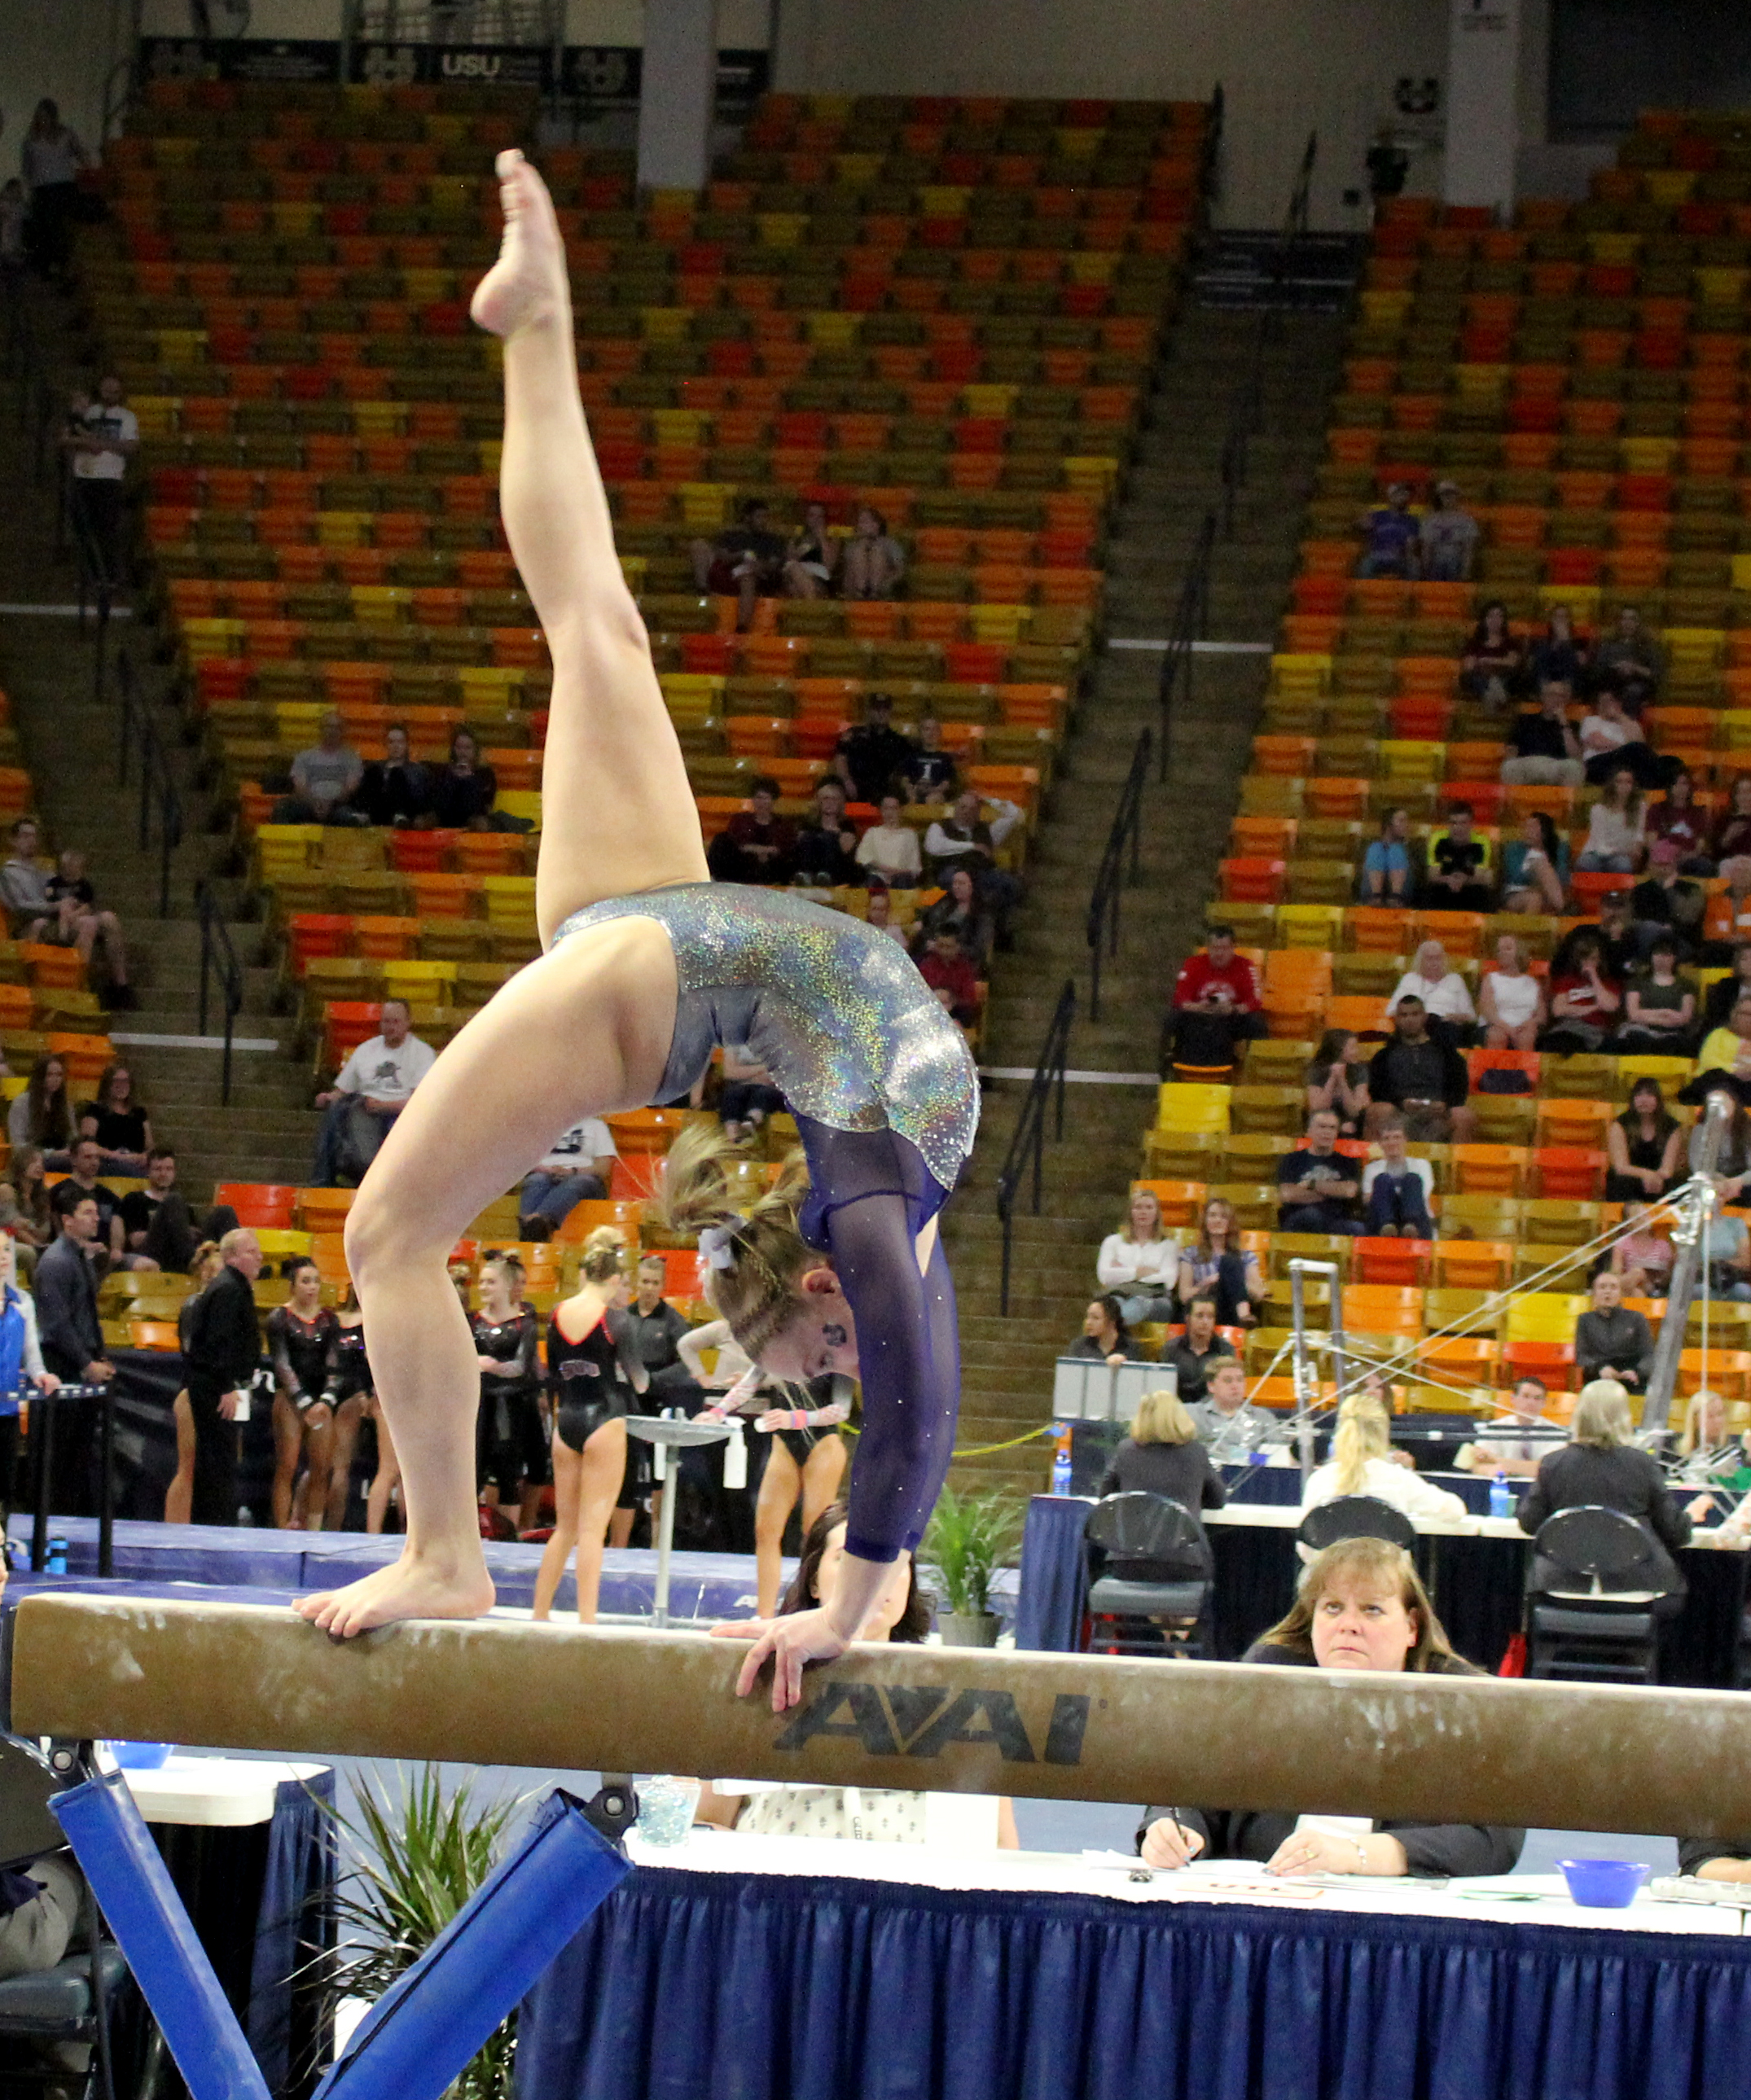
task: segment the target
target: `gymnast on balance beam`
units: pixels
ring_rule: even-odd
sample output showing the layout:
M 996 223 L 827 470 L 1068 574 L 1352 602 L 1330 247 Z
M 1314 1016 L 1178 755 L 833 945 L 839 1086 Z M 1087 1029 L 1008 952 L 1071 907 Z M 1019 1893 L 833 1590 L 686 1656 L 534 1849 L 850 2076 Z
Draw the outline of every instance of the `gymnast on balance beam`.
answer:
M 978 1114 L 977 1080 L 964 1039 L 898 946 L 875 929 L 787 893 L 710 883 L 692 794 L 635 604 L 624 581 L 578 390 L 566 258 L 546 187 L 514 150 L 497 163 L 506 222 L 502 254 L 473 298 L 475 321 L 504 338 L 506 408 L 500 501 L 510 546 L 546 635 L 554 668 L 536 896 L 545 951 L 460 1031 L 396 1122 L 349 1212 L 346 1238 L 380 1397 L 401 1463 L 408 1529 L 400 1561 L 344 1588 L 300 1600 L 302 1615 L 337 1637 L 405 1618 L 476 1617 L 494 1598 L 477 1530 L 474 1435 L 479 1377 L 468 1325 L 446 1273 L 446 1257 L 466 1225 L 584 1117 L 684 1096 L 719 1044 L 749 1048 L 796 1113 L 807 1171 L 738 1215 L 716 1136 L 686 1131 L 669 1157 L 659 1208 L 671 1225 L 699 1230 L 713 1300 L 744 1349 L 770 1376 L 802 1382 L 835 1371 L 861 1379 L 864 1425 L 851 1494 L 846 1568 L 830 1606 L 738 1628 L 754 1638 L 737 1688 L 745 1694 L 772 1656 L 774 1709 L 797 1702 L 805 1661 L 835 1657 L 856 1638 L 900 1551 L 916 1547 L 947 1470 L 960 1378 L 953 1290 L 935 1220 L 971 1149 Z

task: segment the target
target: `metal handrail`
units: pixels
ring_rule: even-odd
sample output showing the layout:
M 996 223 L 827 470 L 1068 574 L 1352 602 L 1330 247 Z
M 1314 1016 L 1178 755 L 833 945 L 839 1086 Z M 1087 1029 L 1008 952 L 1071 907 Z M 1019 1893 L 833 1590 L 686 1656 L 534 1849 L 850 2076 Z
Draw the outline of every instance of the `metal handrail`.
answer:
M 1010 1309 L 1013 1220 L 1016 1193 L 1023 1175 L 1031 1170 L 1031 1211 L 1037 1216 L 1042 1200 L 1042 1158 L 1047 1101 L 1055 1092 L 1055 1137 L 1063 1138 L 1065 1076 L 1069 1039 L 1077 999 L 1073 980 L 1067 980 L 1061 991 L 997 1184 L 997 1211 L 1002 1231 L 1000 1312 L 1006 1316 Z
M 245 981 L 216 892 L 204 879 L 197 885 L 196 898 L 201 938 L 198 1033 L 204 1037 L 207 1034 L 210 980 L 216 979 L 223 1008 L 223 1048 L 222 1067 L 221 1105 L 230 1105 L 235 1021 L 244 1002 Z
M 1153 737 L 1147 726 L 1140 732 L 1098 868 L 1085 918 L 1090 975 L 1090 1018 L 1099 1020 L 1101 970 L 1103 955 L 1118 955 L 1121 898 L 1125 889 L 1137 880 L 1140 869 L 1141 818 L 1143 792 L 1147 779 Z
M 1182 585 L 1163 657 L 1158 686 L 1157 778 L 1164 783 L 1168 777 L 1171 754 L 1173 716 L 1176 699 L 1182 692 L 1190 697 L 1194 644 L 1207 633 L 1210 568 L 1218 527 L 1217 513 L 1211 511 L 1203 519 Z
M 118 723 L 117 783 L 125 788 L 129 783 L 132 757 L 137 747 L 140 764 L 137 845 L 142 853 L 149 849 L 156 817 L 159 845 L 159 917 L 169 916 L 171 856 L 184 836 L 183 804 L 148 706 L 139 684 L 130 651 L 124 646 L 117 655 Z

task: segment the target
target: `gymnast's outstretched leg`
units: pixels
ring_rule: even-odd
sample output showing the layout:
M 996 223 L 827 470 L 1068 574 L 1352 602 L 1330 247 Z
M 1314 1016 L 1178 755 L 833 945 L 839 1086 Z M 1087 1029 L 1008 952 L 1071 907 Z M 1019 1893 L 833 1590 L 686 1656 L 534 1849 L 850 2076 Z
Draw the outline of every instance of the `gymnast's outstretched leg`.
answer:
M 473 1617 L 493 1601 L 475 1515 L 474 1425 L 480 1388 L 474 1342 L 445 1269 L 450 1249 L 475 1215 L 517 1182 L 561 1132 L 584 1116 L 646 1103 L 658 1089 L 674 1032 L 678 977 L 668 934 L 652 921 L 626 918 L 578 933 L 517 975 L 446 1048 L 387 1139 L 349 1215 L 347 1239 L 378 1395 L 400 1463 L 408 1530 L 400 1560 L 356 1584 L 301 1601 L 303 1614 L 336 1635 L 410 1617 Z M 607 504 L 579 401 L 564 248 L 546 189 L 517 153 L 498 161 L 506 230 L 500 259 L 475 295 L 475 319 L 505 338 L 506 426 L 500 495 L 508 540 L 548 639 L 554 670 L 537 889 L 537 918 L 545 941 L 568 915 L 605 897 L 708 878 L 696 809 L 638 612 L 619 571 Z

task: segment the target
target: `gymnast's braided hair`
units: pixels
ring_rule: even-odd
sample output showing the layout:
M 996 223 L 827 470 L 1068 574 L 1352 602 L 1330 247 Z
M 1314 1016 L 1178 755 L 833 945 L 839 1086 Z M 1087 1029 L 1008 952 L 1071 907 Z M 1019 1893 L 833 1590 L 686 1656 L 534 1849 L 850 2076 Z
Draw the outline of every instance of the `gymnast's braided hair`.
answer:
M 625 1272 L 626 1242 L 625 1234 L 614 1226 L 604 1225 L 593 1229 L 584 1243 L 580 1264 L 580 1274 L 585 1281 L 598 1284 L 608 1282 Z
M 791 1154 L 775 1187 L 758 1196 L 743 1215 L 727 1169 L 729 1162 L 743 1157 L 718 1127 L 702 1123 L 684 1127 L 666 1158 L 660 1192 L 649 1207 L 652 1220 L 666 1231 L 699 1234 L 706 1294 L 744 1351 L 754 1361 L 790 1321 L 803 1301 L 798 1283 L 806 1271 L 821 1265 L 822 1258 L 807 1246 L 798 1229 L 798 1207 L 808 1182 L 801 1151 Z

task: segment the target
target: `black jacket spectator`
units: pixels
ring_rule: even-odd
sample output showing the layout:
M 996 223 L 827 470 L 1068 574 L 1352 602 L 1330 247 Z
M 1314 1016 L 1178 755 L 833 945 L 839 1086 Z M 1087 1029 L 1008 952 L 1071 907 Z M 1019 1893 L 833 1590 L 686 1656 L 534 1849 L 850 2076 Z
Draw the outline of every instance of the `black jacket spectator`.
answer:
M 1209 1348 L 1200 1354 L 1183 1338 L 1164 1353 L 1163 1364 L 1176 1372 L 1178 1396 L 1188 1407 L 1204 1398 L 1208 1379 L 1217 1364 L 1226 1359 L 1232 1359 L 1236 1353 L 1230 1343 L 1218 1335 L 1213 1337 Z M 1187 1448 L 1152 1445 L 1139 1448 L 1144 1452 Z
M 1201 1508 L 1219 1509 L 1226 1506 L 1226 1489 L 1200 1440 L 1183 1444 L 1157 1441 L 1139 1444 L 1128 1436 L 1114 1449 L 1098 1491 L 1102 1497 L 1125 1492 L 1144 1491 L 1168 1498 L 1196 1515 Z
M 392 756 L 368 763 L 354 803 L 375 826 L 406 827 L 431 814 L 434 793 L 431 770 L 422 763 Z
M 1541 1462 L 1532 1487 L 1520 1502 L 1516 1515 L 1522 1530 L 1533 1536 L 1547 1518 L 1562 1510 L 1584 1506 L 1616 1509 L 1634 1519 L 1649 1540 L 1649 1560 L 1660 1586 L 1681 1595 L 1686 1585 L 1672 1556 L 1691 1538 L 1691 1519 L 1666 1489 L 1663 1471 L 1654 1456 L 1628 1444 L 1605 1447 L 1575 1443 L 1561 1447 Z M 1534 1587 L 1541 1582 L 1540 1568 L 1535 1564 Z
M 1589 1308 L 1577 1320 L 1575 1339 L 1576 1361 L 1586 1383 L 1604 1374 L 1604 1367 L 1611 1366 L 1615 1374 L 1634 1373 L 1634 1379 L 1623 1381 L 1634 1390 L 1644 1386 L 1653 1355 L 1653 1338 L 1646 1317 L 1635 1310 L 1619 1305 L 1606 1310 Z
M 847 823 L 842 826 L 809 823 L 798 828 L 792 861 L 795 874 L 816 887 L 864 886 L 864 872 L 856 858 L 856 827 Z
M 1368 1082 L 1371 1100 L 1400 1108 L 1409 1099 L 1440 1099 L 1449 1109 L 1464 1105 L 1469 1094 L 1469 1076 L 1464 1057 L 1448 1042 L 1435 1037 L 1432 1030 L 1426 1043 L 1413 1045 L 1396 1035 L 1384 1044 L 1369 1063 Z M 1438 1090 L 1432 1094 L 1426 1091 L 1429 1078 L 1438 1079 Z
M 440 770 L 432 784 L 431 805 L 439 828 L 462 829 L 478 827 L 479 821 L 493 814 L 497 791 L 496 772 L 490 765 L 480 762 L 463 771 L 449 765 Z
M 38 1260 L 33 1285 L 45 1366 L 64 1381 L 79 1382 L 87 1365 L 104 1357 L 95 1282 L 90 1260 L 80 1243 L 64 1233 L 58 1236 Z
M 870 697 L 871 720 L 846 730 L 840 739 L 834 756 L 856 800 L 874 805 L 903 778 L 918 755 L 909 739 L 890 726 L 885 708 L 878 705 L 880 696 Z
M 1508 1873 L 1516 1864 L 1523 1845 L 1524 1830 L 1506 1827 L 1410 1823 L 1377 1819 L 1373 1829 L 1395 1837 L 1404 1849 L 1410 1877 L 1437 1878 Z M 1135 1836 L 1139 1850 L 1151 1824 L 1169 1815 L 1206 1839 L 1199 1859 L 1269 1861 L 1295 1828 L 1298 1817 L 1293 1812 L 1147 1807 Z M 1260 1640 L 1241 1658 L 1245 1663 L 1313 1667 L 1312 1660 Z M 1435 1658 L 1429 1665 L 1432 1674 L 1477 1674 L 1469 1665 Z

